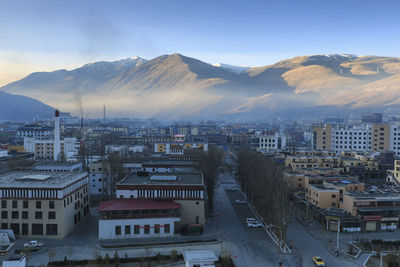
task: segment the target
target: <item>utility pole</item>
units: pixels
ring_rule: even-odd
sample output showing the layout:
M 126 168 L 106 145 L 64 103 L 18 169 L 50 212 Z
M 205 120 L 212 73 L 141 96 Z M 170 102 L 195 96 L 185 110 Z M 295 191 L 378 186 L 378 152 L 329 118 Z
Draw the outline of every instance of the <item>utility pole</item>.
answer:
M 337 229 L 338 227 L 337 232 L 337 252 L 336 252 L 338 257 L 339 253 L 339 240 L 340 226 L 340 219 L 338 222 L 338 226 Z
M 306 200 L 306 221 L 305 226 L 306 224 L 306 229 L 308 229 L 308 225 L 309 221 L 308 216 L 308 208 L 309 210 L 308 197 Z
M 104 104 L 103 109 L 103 120 L 105 123 L 106 119 L 106 107 Z

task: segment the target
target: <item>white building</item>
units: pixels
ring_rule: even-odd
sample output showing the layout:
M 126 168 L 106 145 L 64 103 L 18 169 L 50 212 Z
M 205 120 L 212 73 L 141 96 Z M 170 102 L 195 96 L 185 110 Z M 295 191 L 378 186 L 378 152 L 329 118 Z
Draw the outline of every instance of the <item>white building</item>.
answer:
M 136 238 L 159 237 L 164 237 L 173 236 L 175 232 L 175 223 L 181 221 L 180 214 L 181 205 L 172 201 L 139 200 L 137 199 L 118 199 L 102 202 L 99 206 L 100 217 L 99 220 L 99 239 L 115 239 Z
M 336 128 L 332 128 L 331 139 L 331 149 L 336 151 L 338 154 L 341 151 L 371 151 L 371 146 L 372 142 L 371 138 L 372 132 L 372 126 L 367 124 L 365 125 L 350 127 Z
M 271 134 L 265 133 L 261 133 L 257 136 L 259 139 L 258 147 L 257 151 L 263 151 L 267 152 L 271 151 L 282 150 L 286 149 L 286 142 L 287 140 L 286 135 L 279 133 L 275 132 L 277 133 L 269 133 Z
M 54 139 L 47 139 L 47 140 L 28 137 L 24 139 L 24 148 L 26 152 L 34 153 L 34 159 L 51 159 L 57 161 L 61 160 L 63 158 L 68 161 L 75 160 L 78 154 L 78 150 L 79 144 L 75 138 L 64 138 L 62 141 L 60 138 L 60 123 L 59 112 L 57 109 L 55 113 L 55 118 Z
M 215 262 L 218 261 L 218 257 L 215 254 L 213 250 L 183 250 L 182 253 L 184 260 L 186 264 L 186 267 L 215 267 Z
M 9 156 L 8 155 L 8 151 L 6 150 L 1 150 L 0 148 L 0 158 L 5 157 Z

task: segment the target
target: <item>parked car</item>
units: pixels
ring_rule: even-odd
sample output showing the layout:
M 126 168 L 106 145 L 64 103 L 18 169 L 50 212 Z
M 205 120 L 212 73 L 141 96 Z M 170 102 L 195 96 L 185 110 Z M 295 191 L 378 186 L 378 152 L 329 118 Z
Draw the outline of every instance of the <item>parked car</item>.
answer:
M 229 187 L 225 190 L 230 191 L 237 191 L 238 190 L 237 187 Z
M 325 266 L 325 264 L 322 258 L 318 256 L 314 256 L 313 258 L 313 262 L 314 262 L 316 266 Z
M 42 247 L 43 245 L 44 244 L 37 242 L 39 241 L 33 240 L 29 241 L 29 242 L 24 244 L 24 247 L 27 248 L 31 248 Z
M 252 228 L 258 228 L 263 226 L 263 224 L 261 222 L 257 221 L 253 222 L 247 223 L 247 227 Z
M 248 203 L 244 200 L 240 199 L 236 199 L 235 202 L 237 204 L 245 204 Z
M 258 220 L 254 218 L 252 218 L 248 217 L 250 218 L 246 218 L 246 224 L 253 222 L 258 222 Z

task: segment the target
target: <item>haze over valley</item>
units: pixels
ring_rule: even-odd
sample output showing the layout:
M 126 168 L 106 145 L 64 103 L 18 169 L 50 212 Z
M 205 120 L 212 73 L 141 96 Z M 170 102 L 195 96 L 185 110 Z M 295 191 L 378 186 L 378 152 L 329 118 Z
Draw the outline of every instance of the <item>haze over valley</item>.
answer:
M 384 109 L 396 107 L 400 102 L 400 59 L 393 57 L 338 55 L 316 55 L 295 57 L 262 67 L 240 67 L 224 64 L 211 64 L 179 54 L 161 56 L 148 60 L 138 57 L 129 58 L 111 62 L 101 62 L 89 63 L 79 68 L 68 71 L 63 69 L 50 72 L 36 72 L 0 88 L 3 93 L 22 95 L 41 101 L 43 105 L 37 102 L 31 101 L 40 107 L 37 115 L 42 116 L 50 111 L 48 105 L 78 115 L 82 113 L 89 117 L 101 117 L 103 104 L 107 106 L 109 116 L 114 117 L 131 116 L 145 118 L 152 117 L 166 119 L 239 118 L 245 119 L 275 114 L 290 116 L 291 110 L 295 109 L 306 113 L 311 110 L 337 114 L 346 110 L 371 108 Z M 19 115 L 19 119 L 32 117 L 32 113 L 27 109 Z M 9 110 L 15 110 L 14 98 L 5 102 Z M 14 119 L 13 112 L 2 113 L 2 119 Z

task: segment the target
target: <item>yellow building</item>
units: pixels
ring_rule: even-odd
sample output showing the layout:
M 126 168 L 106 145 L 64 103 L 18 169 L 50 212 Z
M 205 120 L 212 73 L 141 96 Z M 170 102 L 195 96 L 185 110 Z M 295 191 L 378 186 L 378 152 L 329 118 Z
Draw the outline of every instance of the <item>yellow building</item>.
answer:
M 313 185 L 309 184 L 307 188 L 306 195 L 306 200 L 311 204 L 322 209 L 331 208 L 339 208 L 339 190 L 334 188 L 332 188 L 322 184 L 315 184 Z
M 331 136 L 332 128 L 330 124 L 326 124 L 323 126 L 315 126 L 311 129 L 313 129 L 313 150 L 331 150 Z

